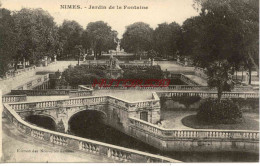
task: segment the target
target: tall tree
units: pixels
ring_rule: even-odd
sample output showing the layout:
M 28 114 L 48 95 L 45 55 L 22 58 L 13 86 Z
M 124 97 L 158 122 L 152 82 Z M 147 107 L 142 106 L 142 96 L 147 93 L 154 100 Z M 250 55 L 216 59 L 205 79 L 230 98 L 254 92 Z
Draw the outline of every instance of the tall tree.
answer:
M 136 54 L 134 55 L 140 54 L 145 51 L 149 51 L 150 50 L 152 46 L 153 36 L 153 30 L 148 24 L 141 22 L 137 22 L 135 23 L 130 25 L 126 27 L 126 30 L 123 36 L 121 43 L 122 47 L 128 52 L 132 52 Z
M 14 30 L 14 24 L 15 26 L 14 20 L 11 15 L 11 13 L 9 10 L 2 8 L 0 8 L 0 76 L 5 76 L 5 73 L 9 70 L 10 66 L 9 65 L 13 59 L 15 54 L 16 54 L 16 40 L 18 36 L 17 35 Z
M 89 39 L 91 47 L 94 52 L 94 56 L 97 58 L 98 54 L 100 56 L 102 51 L 107 51 L 110 49 L 115 49 L 117 44 L 116 45 L 117 35 L 118 35 L 116 31 L 113 31 L 111 27 L 106 23 L 102 21 L 98 21 L 96 22 L 92 22 L 88 24 L 86 29 Z
M 197 17 L 192 17 L 185 20 L 182 26 L 182 42 L 183 42 L 181 51 L 182 53 L 182 55 L 191 57 L 196 51 L 196 50 L 198 47 L 201 35 L 202 31 L 201 33 L 202 23 L 199 21 L 201 21 L 201 17 L 199 16 L 195 16 Z
M 232 86 L 231 81 L 231 76 L 234 71 L 233 59 L 238 56 L 237 29 L 239 18 L 235 16 L 232 8 L 230 4 L 232 0 L 221 0 L 217 1 L 211 0 L 207 0 L 202 2 L 201 7 L 200 19 L 196 19 L 195 21 L 199 21 L 195 24 L 199 26 L 200 32 L 198 38 L 198 42 L 194 47 L 193 54 L 194 61 L 196 65 L 207 69 L 208 79 L 208 85 L 211 87 L 217 87 L 218 93 L 218 98 L 219 102 L 223 91 L 230 90 Z
M 62 55 L 65 56 L 72 55 L 76 57 L 77 58 L 75 46 L 83 44 L 82 43 L 83 27 L 77 22 L 76 21 L 64 20 L 62 24 L 59 28 L 59 32 L 60 40 L 62 43 Z
M 30 9 L 24 8 L 19 11 L 14 13 L 15 27 L 17 33 L 19 37 L 18 40 L 18 49 L 16 59 L 17 61 L 25 58 L 31 62 L 31 63 L 35 64 L 41 59 L 45 56 L 53 56 L 56 52 L 59 46 L 58 34 L 58 30 L 53 18 L 48 12 L 41 9 Z
M 202 18 L 202 25 L 206 31 L 202 30 L 202 36 L 211 30 L 211 34 L 215 33 L 216 38 L 221 37 L 221 39 L 217 40 L 213 44 L 211 50 L 215 50 L 215 54 L 218 50 L 218 54 L 221 54 L 227 57 L 231 65 L 229 65 L 238 69 L 240 64 L 244 64 L 245 68 L 249 70 L 250 77 L 249 84 L 251 83 L 251 75 L 252 67 L 255 67 L 258 73 L 259 64 L 258 61 L 259 48 L 258 50 L 259 42 L 259 0 L 221 0 L 217 1 L 211 0 L 196 0 L 197 4 L 201 5 L 201 11 L 200 18 Z M 210 44 L 209 38 L 202 38 L 204 42 L 203 47 Z M 205 60 L 209 57 L 202 57 L 201 61 Z M 220 47 L 221 43 L 224 45 Z M 213 37 L 212 40 L 216 40 Z

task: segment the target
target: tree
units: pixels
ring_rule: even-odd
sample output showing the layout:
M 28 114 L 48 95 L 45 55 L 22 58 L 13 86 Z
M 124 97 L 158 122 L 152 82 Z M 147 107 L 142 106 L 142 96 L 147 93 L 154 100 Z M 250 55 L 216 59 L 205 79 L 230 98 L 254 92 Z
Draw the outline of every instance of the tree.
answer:
M 41 9 L 30 9 L 24 8 L 19 11 L 14 13 L 13 17 L 15 21 L 15 29 L 19 37 L 18 37 L 17 41 L 18 43 L 16 61 L 18 61 L 24 58 L 28 60 L 32 63 L 35 64 L 41 59 L 45 56 L 52 56 L 57 53 L 58 48 L 59 50 L 58 29 L 53 17 L 47 12 Z
M 17 35 L 15 32 L 14 27 L 14 20 L 12 16 L 11 17 L 11 13 L 9 10 L 2 8 L 0 8 L 0 76 L 5 76 L 6 73 L 9 69 L 9 65 L 13 59 L 15 54 L 16 54 L 16 40 L 18 36 Z
M 169 55 L 173 55 L 174 56 L 179 49 L 180 45 L 181 37 L 182 33 L 180 25 L 175 22 L 174 22 L 170 24 L 165 23 L 159 24 L 157 28 L 155 29 L 153 37 L 154 37 L 154 45 L 157 51 L 160 54 L 164 57 L 169 58 Z
M 128 52 L 134 52 L 136 56 L 137 55 L 140 54 L 145 51 L 149 51 L 150 50 L 152 46 L 153 34 L 153 30 L 148 24 L 141 22 L 137 22 L 126 27 L 126 30 L 123 36 L 121 43 L 122 47 Z
M 103 51 L 107 51 L 110 49 L 115 49 L 117 44 L 116 43 L 118 33 L 111 28 L 108 24 L 102 21 L 98 21 L 96 22 L 92 22 L 88 24 L 86 30 L 89 38 L 90 44 L 91 47 L 94 52 L 94 56 L 97 58 L 98 55 L 101 56 L 101 52 Z
M 83 28 L 79 23 L 73 20 L 73 21 L 68 20 L 64 20 L 62 24 L 59 28 L 59 32 L 60 40 L 62 43 L 63 49 L 62 47 L 62 51 L 63 57 L 65 54 L 68 58 L 68 55 L 74 54 L 77 58 L 77 55 L 75 55 L 75 46 L 80 45 L 82 45 L 82 42 Z
M 202 24 L 207 23 L 209 25 L 211 24 L 214 29 L 218 28 L 219 30 L 222 28 L 223 31 L 220 31 L 218 35 L 222 36 L 226 43 L 222 50 L 226 49 L 226 54 L 229 55 L 229 61 L 232 66 L 238 69 L 241 64 L 245 66 L 249 71 L 250 76 L 249 83 L 250 85 L 251 81 L 251 75 L 252 67 L 254 66 L 258 73 L 258 56 L 259 52 L 258 48 L 259 44 L 259 34 L 258 36 L 259 28 L 259 2 L 256 0 L 222 0 L 218 1 L 210 0 L 196 0 L 197 3 L 201 5 L 201 11 L 202 11 L 200 16 L 203 20 Z M 217 24 L 212 22 L 213 20 L 217 21 Z M 203 19 L 205 18 L 210 18 L 208 19 Z M 208 42 L 207 40 L 204 41 Z
M 201 27 L 202 29 L 200 21 L 201 17 L 199 16 L 195 16 L 197 17 L 192 17 L 185 20 L 182 26 L 182 47 L 180 50 L 182 55 L 191 57 L 192 59 L 191 55 L 192 57 L 196 51 L 197 46 L 199 45 L 200 35 L 202 33 L 201 30 Z M 193 59 L 195 59 L 194 57 Z
M 192 43 L 192 52 L 193 56 L 192 56 L 196 66 L 199 66 L 207 69 L 208 79 L 208 85 L 211 87 L 217 87 L 218 91 L 218 101 L 220 101 L 222 92 L 228 90 L 232 87 L 230 76 L 234 74 L 235 66 L 240 64 L 242 59 L 248 57 L 241 53 L 248 49 L 242 45 L 245 41 L 249 42 L 250 41 L 254 43 L 255 40 L 244 40 L 250 36 L 245 31 L 248 27 L 243 25 L 243 21 L 241 19 L 238 14 L 240 9 L 247 5 L 244 1 L 228 0 L 221 0 L 217 1 L 211 0 L 206 0 L 204 1 L 197 1 L 201 3 L 201 10 L 200 15 L 198 18 L 191 20 L 197 26 L 192 30 L 196 33 L 199 29 L 199 35 L 194 35 L 197 37 L 197 41 Z M 193 28 L 188 25 L 188 30 Z M 245 35 L 246 37 L 242 37 Z

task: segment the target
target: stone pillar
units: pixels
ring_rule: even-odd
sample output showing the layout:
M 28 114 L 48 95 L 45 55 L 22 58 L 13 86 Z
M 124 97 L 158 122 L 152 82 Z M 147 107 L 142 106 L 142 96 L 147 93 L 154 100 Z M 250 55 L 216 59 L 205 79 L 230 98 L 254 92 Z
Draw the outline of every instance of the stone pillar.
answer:
M 44 66 L 48 66 L 48 57 L 46 55 L 44 58 Z
M 57 59 L 56 61 L 56 57 L 58 56 L 54 55 L 54 61 L 56 64 Z

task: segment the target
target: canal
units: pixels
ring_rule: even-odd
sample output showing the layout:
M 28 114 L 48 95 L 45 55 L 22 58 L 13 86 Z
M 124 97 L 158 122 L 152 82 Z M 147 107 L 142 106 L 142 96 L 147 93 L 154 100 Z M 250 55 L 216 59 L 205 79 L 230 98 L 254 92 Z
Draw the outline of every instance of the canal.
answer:
M 243 153 L 233 152 L 219 152 L 215 153 L 205 152 L 163 152 L 149 145 L 142 142 L 119 131 L 113 128 L 102 123 L 102 117 L 100 112 L 88 110 L 80 112 L 74 115 L 69 122 L 70 130 L 69 132 L 70 134 L 94 140 L 111 144 L 141 151 L 150 153 L 169 157 L 178 160 L 185 162 L 258 162 L 259 158 L 258 154 Z M 41 127 L 52 130 L 56 131 L 55 122 L 51 118 L 42 116 L 33 115 L 26 118 L 27 121 Z

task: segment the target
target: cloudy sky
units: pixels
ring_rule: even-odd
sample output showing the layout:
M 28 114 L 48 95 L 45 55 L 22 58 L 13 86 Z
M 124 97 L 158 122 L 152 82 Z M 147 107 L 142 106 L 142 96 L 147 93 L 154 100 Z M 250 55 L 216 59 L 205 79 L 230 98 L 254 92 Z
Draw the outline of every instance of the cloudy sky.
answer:
M 193 1 L 191 0 L 0 0 L 2 4 L 2 7 L 12 10 L 19 10 L 23 7 L 30 8 L 42 8 L 50 13 L 55 19 L 58 24 L 61 24 L 64 19 L 75 20 L 81 24 L 85 28 L 89 22 L 92 22 L 102 20 L 106 22 L 115 30 L 119 32 L 119 37 L 121 37 L 125 30 L 125 26 L 129 25 L 135 22 L 142 21 L 150 24 L 152 28 L 156 28 L 157 25 L 161 23 L 166 22 L 170 23 L 174 21 L 180 24 L 188 18 L 199 14 L 193 9 L 192 5 Z M 111 6 L 126 6 L 145 6 L 149 8 L 144 10 L 130 9 L 108 9 L 110 5 Z M 60 5 L 80 5 L 81 9 L 61 9 Z M 88 9 L 89 5 L 96 6 L 105 6 L 107 9 Z

